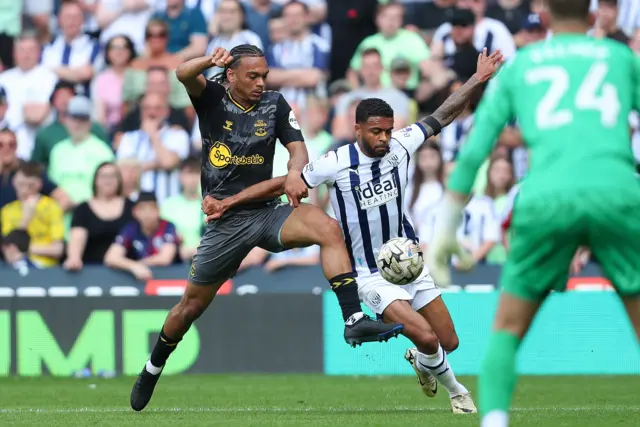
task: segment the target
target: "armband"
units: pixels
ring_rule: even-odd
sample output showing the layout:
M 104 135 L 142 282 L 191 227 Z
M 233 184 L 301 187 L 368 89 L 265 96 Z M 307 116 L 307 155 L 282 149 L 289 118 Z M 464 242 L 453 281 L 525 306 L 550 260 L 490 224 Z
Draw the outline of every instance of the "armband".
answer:
M 433 131 L 434 132 L 433 136 L 437 135 L 441 132 L 442 127 L 439 121 L 432 116 L 428 116 L 424 119 L 424 123 L 428 125 Z

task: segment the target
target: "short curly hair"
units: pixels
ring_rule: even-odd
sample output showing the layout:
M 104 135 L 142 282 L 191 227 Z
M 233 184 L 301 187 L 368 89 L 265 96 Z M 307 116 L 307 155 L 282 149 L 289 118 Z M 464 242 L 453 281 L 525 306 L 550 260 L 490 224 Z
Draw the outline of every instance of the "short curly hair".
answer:
M 356 123 L 364 123 L 371 117 L 377 117 L 394 118 L 394 112 L 390 105 L 382 99 L 376 98 L 368 98 L 363 100 L 357 105 L 356 112 Z

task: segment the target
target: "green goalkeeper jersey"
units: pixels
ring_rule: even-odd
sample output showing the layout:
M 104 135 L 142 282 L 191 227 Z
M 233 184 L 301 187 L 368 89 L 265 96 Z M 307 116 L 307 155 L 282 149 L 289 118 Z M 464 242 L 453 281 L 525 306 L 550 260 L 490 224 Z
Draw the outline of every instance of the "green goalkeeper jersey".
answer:
M 607 39 L 598 39 L 576 34 L 558 34 L 550 40 L 534 44 L 520 50 L 491 81 L 476 113 L 474 129 L 461 151 L 458 162 L 447 186 L 453 191 L 466 194 L 471 190 L 477 170 L 490 153 L 505 124 L 517 119 L 525 145 L 530 149 L 529 173 L 522 183 L 520 195 L 521 203 L 526 200 L 539 202 L 548 197 L 570 197 L 572 193 L 581 195 L 586 190 L 638 191 L 634 157 L 632 152 L 628 119 L 629 113 L 640 106 L 640 60 L 626 45 Z

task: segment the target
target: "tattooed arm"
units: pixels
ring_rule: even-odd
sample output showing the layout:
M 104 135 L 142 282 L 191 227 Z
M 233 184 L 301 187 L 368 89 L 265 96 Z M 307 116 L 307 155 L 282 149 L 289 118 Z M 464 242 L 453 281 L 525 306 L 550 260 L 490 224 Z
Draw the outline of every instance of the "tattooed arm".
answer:
M 427 132 L 428 137 L 436 135 L 440 132 L 441 128 L 447 126 L 463 111 L 471 96 L 477 88 L 489 80 L 502 62 L 503 58 L 499 50 L 488 56 L 486 47 L 478 58 L 477 71 L 469 80 L 448 97 L 445 101 L 432 115 L 425 118 L 420 122 Z

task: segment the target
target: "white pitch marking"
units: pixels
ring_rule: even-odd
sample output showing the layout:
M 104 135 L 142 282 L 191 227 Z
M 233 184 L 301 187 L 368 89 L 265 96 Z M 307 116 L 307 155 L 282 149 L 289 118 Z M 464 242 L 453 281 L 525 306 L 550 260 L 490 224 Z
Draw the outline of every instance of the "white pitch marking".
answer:
M 361 413 L 373 410 L 387 412 L 449 412 L 449 408 L 427 407 L 423 408 L 409 407 L 363 408 L 364 407 L 351 408 L 347 407 L 343 408 L 330 407 L 324 408 L 319 407 L 313 408 L 258 407 L 254 408 L 249 407 L 227 408 L 209 408 L 205 407 L 197 408 L 189 407 L 185 408 L 173 407 L 171 408 L 148 408 L 145 412 L 159 413 L 174 412 L 199 413 L 314 413 Z M 135 412 L 131 409 L 126 407 L 98 408 L 84 407 L 80 408 L 57 409 L 53 408 L 10 408 L 0 409 L 0 414 L 59 414 L 82 413 L 114 413 Z M 574 412 L 613 411 L 618 412 L 623 411 L 640 412 L 640 406 L 562 407 L 551 407 L 511 408 L 512 412 L 534 412 L 551 411 Z

